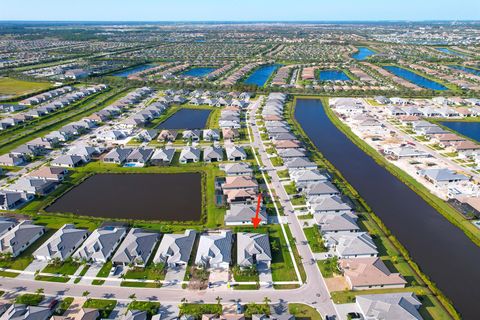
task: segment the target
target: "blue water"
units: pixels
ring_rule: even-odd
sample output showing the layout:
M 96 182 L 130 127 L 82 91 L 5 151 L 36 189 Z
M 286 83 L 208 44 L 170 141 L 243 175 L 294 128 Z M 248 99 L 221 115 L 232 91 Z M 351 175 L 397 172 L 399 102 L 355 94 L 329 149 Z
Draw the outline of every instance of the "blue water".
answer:
M 351 80 L 346 73 L 340 70 L 321 70 L 319 74 L 319 80 L 322 81 L 349 81 Z
M 208 118 L 210 114 L 211 110 L 205 109 L 180 109 L 174 114 L 166 120 L 158 125 L 156 129 L 204 129 L 206 126 Z
M 448 49 L 450 48 L 438 47 L 440 48 L 434 48 L 437 50 L 444 53 L 457 56 L 461 57 L 465 56 L 464 55 L 460 53 L 453 50 Z
M 375 54 L 375 52 L 370 49 L 366 47 L 358 47 L 359 51 L 352 56 L 355 59 L 361 61 L 365 60 L 369 57 Z
M 182 73 L 182 75 L 186 76 L 197 77 L 203 77 L 216 70 L 215 68 L 207 67 L 193 67 L 195 68 L 191 68 Z
M 462 135 L 474 140 L 480 143 L 480 122 L 472 122 L 452 121 L 448 121 L 444 122 L 440 123 L 450 129 L 459 133 Z
M 271 65 L 268 65 L 262 66 L 257 69 L 243 82 L 246 84 L 259 86 L 257 87 L 263 87 L 272 74 L 282 65 L 279 64 L 275 64 Z
M 449 67 L 455 69 L 470 73 L 474 74 L 475 75 L 480 76 L 480 70 L 478 69 L 471 68 L 463 66 L 455 65 L 449 65 Z
M 395 66 L 384 66 L 384 68 L 397 76 L 405 79 L 419 86 L 427 89 L 440 91 L 441 90 L 447 90 L 447 88 L 441 84 L 434 81 L 428 79 L 415 73 L 403 68 Z
M 145 65 L 140 65 L 135 67 L 122 70 L 118 72 L 112 74 L 112 76 L 125 77 L 127 77 L 132 74 L 149 69 L 155 66 L 154 64 L 143 64 Z

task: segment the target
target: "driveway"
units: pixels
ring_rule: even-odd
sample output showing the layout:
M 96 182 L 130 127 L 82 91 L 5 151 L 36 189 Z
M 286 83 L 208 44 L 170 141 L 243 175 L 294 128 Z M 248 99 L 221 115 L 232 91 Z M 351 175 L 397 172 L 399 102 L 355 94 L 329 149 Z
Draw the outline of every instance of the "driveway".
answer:
M 228 270 L 218 269 L 212 269 L 210 272 L 209 281 L 212 285 L 214 287 L 218 287 L 225 286 L 229 280 L 229 274 Z
M 169 268 L 165 276 L 165 280 L 164 287 L 181 288 L 184 278 L 186 271 L 186 266 L 179 266 L 175 268 Z
M 259 280 L 261 283 L 264 282 L 268 283 L 267 285 L 263 284 L 261 285 L 263 289 L 264 288 L 272 288 L 272 276 L 270 267 L 265 263 L 259 262 L 257 265 L 257 270 L 259 274 Z
M 103 265 L 97 264 L 92 264 L 80 281 L 79 283 L 84 284 L 91 284 L 93 276 L 94 277 L 96 277 L 102 266 Z
M 23 273 L 22 273 L 16 278 L 19 279 L 34 279 L 35 277 L 35 272 L 37 271 L 41 271 L 48 265 L 48 261 L 34 260 L 33 260 L 31 264 L 27 266 Z

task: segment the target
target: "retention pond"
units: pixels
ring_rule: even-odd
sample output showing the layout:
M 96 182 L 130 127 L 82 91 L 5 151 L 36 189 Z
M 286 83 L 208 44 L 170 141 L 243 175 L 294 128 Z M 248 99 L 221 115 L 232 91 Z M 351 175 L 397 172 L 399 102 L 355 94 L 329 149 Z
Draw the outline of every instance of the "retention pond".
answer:
M 97 174 L 89 178 L 63 195 L 47 208 L 46 212 L 53 212 L 72 213 L 81 215 L 106 218 L 175 221 L 200 221 L 202 208 L 201 179 L 201 173 L 176 173 L 174 174 Z

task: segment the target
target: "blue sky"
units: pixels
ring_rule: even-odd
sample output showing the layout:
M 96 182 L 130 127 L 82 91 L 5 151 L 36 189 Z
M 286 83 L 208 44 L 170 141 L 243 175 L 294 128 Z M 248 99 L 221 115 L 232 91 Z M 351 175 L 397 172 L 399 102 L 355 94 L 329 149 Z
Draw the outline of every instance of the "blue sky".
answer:
M 192 0 L 36 0 L 1 0 L 0 20 L 66 20 L 99 21 L 190 21 L 199 20 L 203 21 L 212 20 L 220 21 L 271 20 L 393 20 L 480 20 L 480 0 L 342 0 Z

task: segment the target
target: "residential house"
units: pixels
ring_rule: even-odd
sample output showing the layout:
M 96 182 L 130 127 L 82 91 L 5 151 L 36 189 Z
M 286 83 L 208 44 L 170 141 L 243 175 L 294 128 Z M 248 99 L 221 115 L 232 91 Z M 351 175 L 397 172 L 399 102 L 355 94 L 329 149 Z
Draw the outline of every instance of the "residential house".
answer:
M 117 250 L 111 261 L 117 265 L 122 265 L 126 266 L 132 264 L 138 266 L 144 266 L 153 252 L 153 250 L 159 238 L 159 234 L 145 231 L 138 228 L 132 228 L 127 235 Z
M 315 213 L 314 216 L 314 220 L 320 229 L 320 232 L 323 234 L 329 233 L 348 232 L 359 232 L 360 229 L 356 222 L 358 218 L 352 213 L 343 213 L 339 214 L 337 213 L 333 214 Z
M 196 237 L 196 230 L 187 230 L 182 234 L 165 234 L 162 239 L 153 260 L 154 263 L 159 263 L 161 262 L 172 268 L 179 266 L 186 266 L 188 263 Z
M 400 293 L 374 294 L 370 295 L 356 295 L 356 304 L 365 320 L 375 320 L 379 319 L 398 320 L 421 320 L 423 319 L 418 310 L 419 310 L 422 304 L 413 292 L 402 292 Z
M 83 163 L 83 159 L 81 156 L 73 155 L 63 155 L 58 157 L 51 161 L 50 165 L 55 167 L 72 168 L 76 167 Z
M 24 251 L 45 233 L 45 228 L 42 226 L 34 225 L 32 221 L 24 220 L 18 224 L 2 235 L 0 237 L 0 251 L 4 253 L 11 253 L 12 257 L 16 257 Z
M 155 150 L 150 160 L 151 165 L 161 166 L 162 165 L 166 165 L 170 164 L 173 159 L 175 153 L 175 149 L 173 148 L 162 148 L 160 149 L 155 149 Z
M 227 176 L 252 176 L 253 172 L 253 171 L 249 164 L 239 162 L 241 163 L 235 163 L 221 164 L 219 168 L 225 172 Z
M 224 220 L 226 226 L 243 225 L 253 225 L 252 218 L 256 216 L 256 209 L 255 205 L 241 204 L 232 204 L 226 212 Z M 268 218 L 265 209 L 261 208 L 258 215 L 261 220 L 260 224 L 264 225 L 268 223 Z
M 33 199 L 33 195 L 29 195 L 21 192 L 8 191 L 4 190 L 0 190 L 0 209 L 3 210 L 10 210 L 15 208 L 27 201 L 29 201 Z
M 377 248 L 372 238 L 365 232 L 357 232 L 353 233 L 326 233 L 324 236 L 326 245 L 329 249 L 333 249 L 336 255 L 341 259 L 354 258 L 376 257 L 378 253 Z
M 66 224 L 58 230 L 44 243 L 33 253 L 35 259 L 47 261 L 58 258 L 62 261 L 64 261 L 72 255 L 88 236 L 88 231 L 83 229 L 78 229 L 72 224 Z
M 123 164 L 127 159 L 130 154 L 134 150 L 131 148 L 114 148 L 104 156 L 103 161 L 103 162 L 108 163 Z
M 10 185 L 6 186 L 5 190 L 16 192 L 24 193 L 32 195 L 45 195 L 49 193 L 54 190 L 56 186 L 56 182 L 43 179 L 32 178 L 28 177 L 20 178 Z
M 52 310 L 48 307 L 36 306 L 29 306 L 29 305 L 13 303 L 5 312 L 0 318 L 0 320 L 45 320 L 50 319 L 52 314 Z
M 96 229 L 92 233 L 74 254 L 73 257 L 80 260 L 92 261 L 96 263 L 105 263 L 112 255 L 114 251 L 122 241 L 126 234 L 126 228 L 120 227 L 107 226 Z
M 210 163 L 213 162 L 219 162 L 223 160 L 223 149 L 220 147 L 210 146 L 203 148 L 203 158 L 204 162 Z
M 228 270 L 231 260 L 232 234 L 230 230 L 223 230 L 216 232 L 211 232 L 207 234 L 201 235 L 195 260 L 195 264 L 201 267 L 208 268 Z
M 163 142 L 171 141 L 175 141 L 178 134 L 178 131 L 169 129 L 164 129 L 166 130 L 162 130 L 158 136 L 157 140 Z
M 214 129 L 206 129 L 204 130 L 203 131 L 203 139 L 206 141 L 216 141 L 220 140 L 220 134 L 218 130 Z
M 154 150 L 150 148 L 139 148 L 135 149 L 127 156 L 126 161 L 126 165 L 132 165 L 140 167 L 142 167 L 146 165 L 153 154 Z
M 226 149 L 226 153 L 228 161 L 243 161 L 247 159 L 247 155 L 243 147 L 235 146 L 227 146 Z
M 195 163 L 199 161 L 200 159 L 201 150 L 197 148 L 188 146 L 181 150 L 179 161 L 182 164 L 191 163 Z
M 271 254 L 269 238 L 268 234 L 250 233 L 243 232 L 241 233 L 237 233 L 237 264 L 241 267 L 249 267 L 261 264 L 269 268 L 272 260 L 272 254 Z
M 339 261 L 339 267 L 348 283 L 350 290 L 387 289 L 398 288 L 404 288 L 407 282 L 405 280 L 399 273 L 392 273 L 383 262 L 380 258 L 376 257 L 371 258 L 343 259 Z
M 185 141 L 192 141 L 196 142 L 200 140 L 201 138 L 201 131 L 196 129 L 194 130 L 187 130 L 183 131 L 182 135 L 182 139 Z
M 446 168 L 442 168 L 440 169 L 427 169 L 418 171 L 417 174 L 425 178 L 426 180 L 435 185 L 436 188 L 446 187 L 452 184 L 464 181 L 468 181 L 470 179 L 464 175 L 451 170 Z

